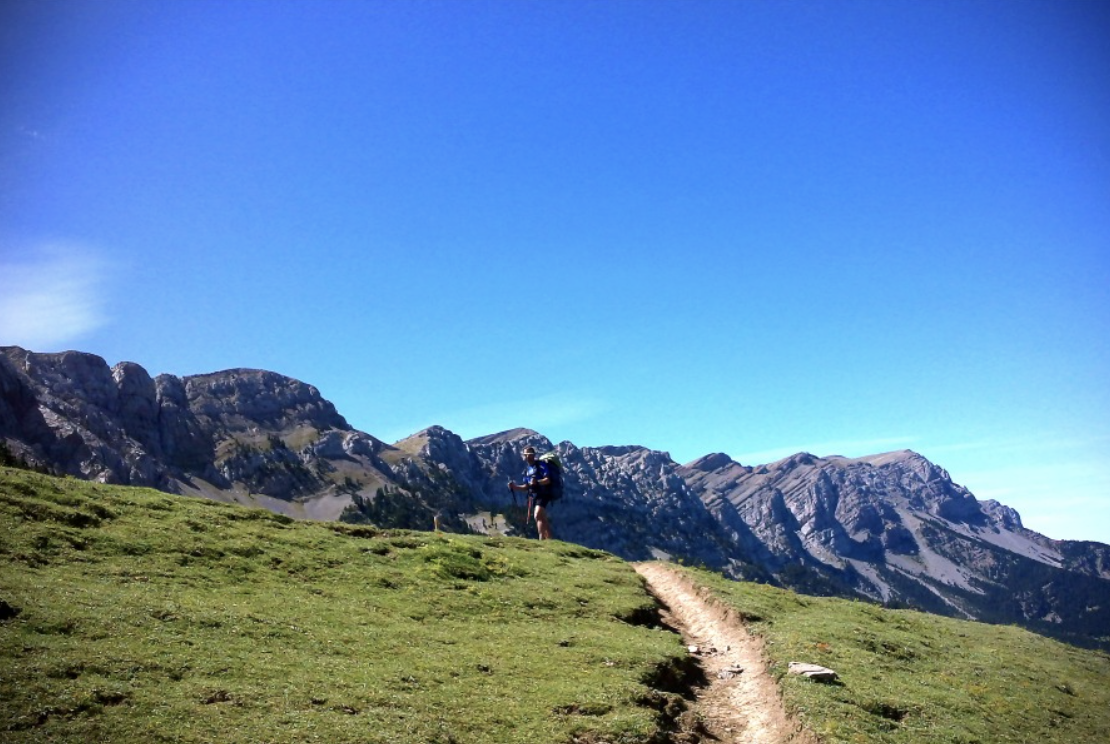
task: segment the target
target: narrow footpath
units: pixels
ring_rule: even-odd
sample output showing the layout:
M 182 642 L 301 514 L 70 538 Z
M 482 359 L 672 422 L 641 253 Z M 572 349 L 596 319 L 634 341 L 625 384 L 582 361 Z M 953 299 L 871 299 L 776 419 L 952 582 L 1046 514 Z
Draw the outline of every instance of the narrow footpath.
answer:
M 782 705 L 776 683 L 768 673 L 763 658 L 761 641 L 750 633 L 732 612 L 714 602 L 705 600 L 693 585 L 678 572 L 664 563 L 636 563 L 635 570 L 646 579 L 649 590 L 663 606 L 663 619 L 681 634 L 687 645 L 696 648 L 694 654 L 701 662 L 707 682 L 706 687 L 696 691 L 695 718 L 701 721 L 702 732 L 686 732 L 684 740 L 735 744 L 812 744 L 817 740 L 789 719 Z

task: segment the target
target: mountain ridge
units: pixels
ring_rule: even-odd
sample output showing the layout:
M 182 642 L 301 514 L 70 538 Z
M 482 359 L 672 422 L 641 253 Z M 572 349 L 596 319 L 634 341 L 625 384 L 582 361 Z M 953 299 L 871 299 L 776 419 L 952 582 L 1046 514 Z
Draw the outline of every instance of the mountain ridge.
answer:
M 520 476 L 525 445 L 558 452 L 566 470 L 566 497 L 554 509 L 556 537 L 635 560 L 665 558 L 703 565 L 731 577 L 774 583 L 809 593 L 853 596 L 955 616 L 1023 624 L 1039 631 L 1087 643 L 1106 644 L 1105 628 L 1110 626 L 1110 545 L 1053 540 L 1023 527 L 1018 512 L 995 501 L 979 501 L 939 466 L 909 449 L 852 458 L 798 453 L 769 464 L 743 465 L 724 453 L 710 453 L 681 466 L 666 453 L 635 445 L 580 447 L 571 442 L 554 443 L 533 429 L 517 428 L 466 440 L 440 426 L 431 426 L 391 445 L 356 429 L 313 386 L 273 372 L 240 368 L 186 377 L 150 376 L 138 363 L 122 362 L 110 368 L 102 358 L 80 352 L 41 354 L 7 346 L 0 350 L 0 438 L 15 456 L 62 474 L 255 506 L 297 517 L 430 530 L 434 518 L 450 530 L 521 535 L 526 517 L 505 483 Z

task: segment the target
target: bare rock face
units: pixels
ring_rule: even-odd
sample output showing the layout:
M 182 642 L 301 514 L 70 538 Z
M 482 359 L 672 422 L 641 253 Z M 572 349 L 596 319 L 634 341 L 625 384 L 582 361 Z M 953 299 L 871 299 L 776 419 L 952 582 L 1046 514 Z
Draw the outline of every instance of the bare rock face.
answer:
M 159 375 L 155 380 L 155 394 L 157 409 L 157 442 L 171 469 L 185 473 L 213 476 L 215 472 L 212 466 L 216 458 L 214 436 L 203 428 L 191 409 L 184 381 L 171 375 Z
M 1073 543 L 1054 541 L 1022 527 L 1017 512 L 994 502 L 980 502 L 966 489 L 952 482 L 948 473 L 912 451 L 901 451 L 861 458 L 817 457 L 805 453 L 750 469 L 716 455 L 687 464 L 681 473 L 732 535 L 784 584 L 816 593 L 856 594 L 889 604 L 910 606 L 944 614 L 1002 622 L 1018 622 L 1051 631 L 1047 624 L 1068 622 L 1077 636 L 1097 635 L 1097 622 L 1110 622 L 1110 613 L 1097 597 L 1110 597 L 1108 546 L 1088 543 L 1085 551 L 1076 550 Z
M 720 526 L 678 473 L 678 467 L 668 454 L 637 446 L 581 448 L 565 441 L 556 448 L 565 467 L 567 496 L 558 508 L 563 531 L 574 541 L 636 559 L 684 555 L 688 560 L 722 570 L 731 567 L 727 538 Z M 737 567 L 745 562 L 736 559 Z
M 7 437 L 14 441 L 14 452 L 33 463 L 48 466 L 70 475 L 112 483 L 140 483 L 154 486 L 158 480 L 158 463 L 136 439 L 125 436 L 120 419 L 121 404 L 120 390 L 107 364 L 97 356 L 73 352 L 54 354 L 35 354 L 16 348 L 3 349 L 6 363 L 0 368 L 4 388 L 12 391 L 11 397 L 5 394 Z
M 346 430 L 350 428 L 344 418 L 337 413 L 333 405 L 321 397 L 318 390 L 310 385 L 267 371 L 243 369 L 235 369 L 217 373 L 187 377 L 184 381 L 190 410 L 206 426 L 230 432 L 248 430 L 252 428 L 274 431 L 282 431 L 301 426 L 310 426 L 320 431 L 331 429 Z
M 511 480 L 521 483 L 526 465 L 521 454 L 528 445 L 540 452 L 556 451 L 563 466 L 565 496 L 550 508 L 556 538 L 608 551 L 634 560 L 677 555 L 724 571 L 745 567 L 747 562 L 730 557 L 726 535 L 678 473 L 678 466 L 667 454 L 636 446 L 579 448 L 567 441 L 557 445 L 530 429 L 518 429 L 465 441 L 441 427 L 432 427 L 396 444 L 399 449 L 410 451 L 432 462 L 466 494 L 470 504 L 496 510 L 518 506 L 513 531 L 524 531 L 524 494 L 513 495 L 506 485 Z
M 382 444 L 365 433 L 355 432 L 314 387 L 267 371 L 236 370 L 184 378 L 162 375 L 154 379 L 139 365 L 125 361 L 112 368 L 95 355 L 72 352 L 41 355 L 10 346 L 0 353 L 0 433 L 18 457 L 56 472 L 117 484 L 149 486 L 173 492 L 187 492 L 250 503 L 254 494 L 285 501 L 343 490 L 354 492 L 388 481 L 388 466 L 377 458 Z M 329 477 L 340 470 L 326 465 L 329 460 L 357 461 L 357 477 Z
M 121 362 L 112 369 L 112 376 L 116 386 L 116 409 L 122 425 L 126 430 L 145 433 L 152 446 L 160 448 L 156 435 L 159 409 L 156 383 L 141 366 L 128 362 Z

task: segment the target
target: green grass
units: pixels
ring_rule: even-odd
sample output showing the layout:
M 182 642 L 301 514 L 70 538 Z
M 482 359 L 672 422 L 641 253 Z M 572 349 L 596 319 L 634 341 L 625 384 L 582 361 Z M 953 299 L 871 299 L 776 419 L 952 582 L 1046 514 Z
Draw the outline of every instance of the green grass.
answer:
M 786 704 L 827 744 L 847 743 L 934 744 L 1074 744 L 1110 741 L 1110 658 L 1103 653 L 1081 650 L 1015 627 L 966 622 L 907 610 L 886 610 L 870 604 L 839 599 L 805 597 L 766 586 L 728 581 L 705 571 L 689 571 L 690 576 L 748 619 L 750 629 L 764 638 L 773 674 L 779 679 Z M 839 672 L 839 684 L 819 684 L 786 672 L 790 661 L 817 663 Z
M 115 488 L 0 469 L 0 599 L 19 613 L 0 622 L 0 737 L 6 742 L 530 742 L 647 742 L 660 735 L 661 712 L 677 696 L 651 691 L 653 681 L 682 664 L 684 652 L 677 635 L 627 622 L 653 606 L 630 566 L 605 553 L 566 544 L 415 533 L 387 533 L 364 527 L 298 522 L 265 512 L 138 489 Z
M 301 522 L 260 510 L 0 468 L 0 742 L 278 742 L 493 744 L 662 744 L 682 703 L 676 691 L 689 668 L 683 644 L 675 634 L 649 627 L 656 606 L 630 566 L 608 554 L 564 543 L 378 530 L 372 527 Z M 1110 657 L 1049 640 L 1014 627 L 983 625 L 836 599 L 814 598 L 692 570 L 689 575 L 735 607 L 764 638 L 787 705 L 826 743 L 942 744 L 1064 743 L 1105 741 L 1110 727 Z M 837 670 L 841 684 L 819 684 L 785 674 L 788 661 L 812 661 Z

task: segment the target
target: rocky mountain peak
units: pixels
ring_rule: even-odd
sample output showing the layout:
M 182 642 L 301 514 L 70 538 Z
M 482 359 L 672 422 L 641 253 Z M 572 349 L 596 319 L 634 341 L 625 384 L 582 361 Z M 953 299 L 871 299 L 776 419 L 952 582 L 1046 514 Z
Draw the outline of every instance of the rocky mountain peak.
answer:
M 550 449 L 552 446 L 551 442 L 537 432 L 531 429 L 518 427 L 498 433 L 479 437 L 469 440 L 475 444 L 490 445 L 505 443 L 511 443 L 526 442 L 534 446 L 538 446 L 532 442 L 538 440 L 543 442 L 545 447 Z
M 981 510 L 995 525 L 1002 529 L 1013 531 L 1024 530 L 1020 515 L 1016 510 L 997 501 L 992 499 L 979 502 Z
M 220 372 L 186 377 L 184 383 L 190 406 L 198 416 L 220 424 L 230 430 L 245 430 L 253 427 L 282 430 L 300 426 L 311 426 L 318 430 L 350 428 L 346 421 L 336 410 L 332 403 L 324 399 L 315 387 L 277 373 L 252 369 L 232 369 Z
M 446 463 L 467 457 L 468 448 L 460 436 L 441 426 L 436 425 L 427 428 L 396 443 L 395 447 L 409 453 L 441 463 Z
M 905 474 L 914 476 L 922 483 L 950 480 L 948 472 L 913 450 L 906 449 L 853 459 L 853 461 L 867 464 L 878 468 L 893 467 Z
M 731 457 L 723 453 L 713 453 L 697 459 L 685 466 L 689 470 L 709 473 L 714 471 L 723 469 L 732 465 L 739 465 Z

